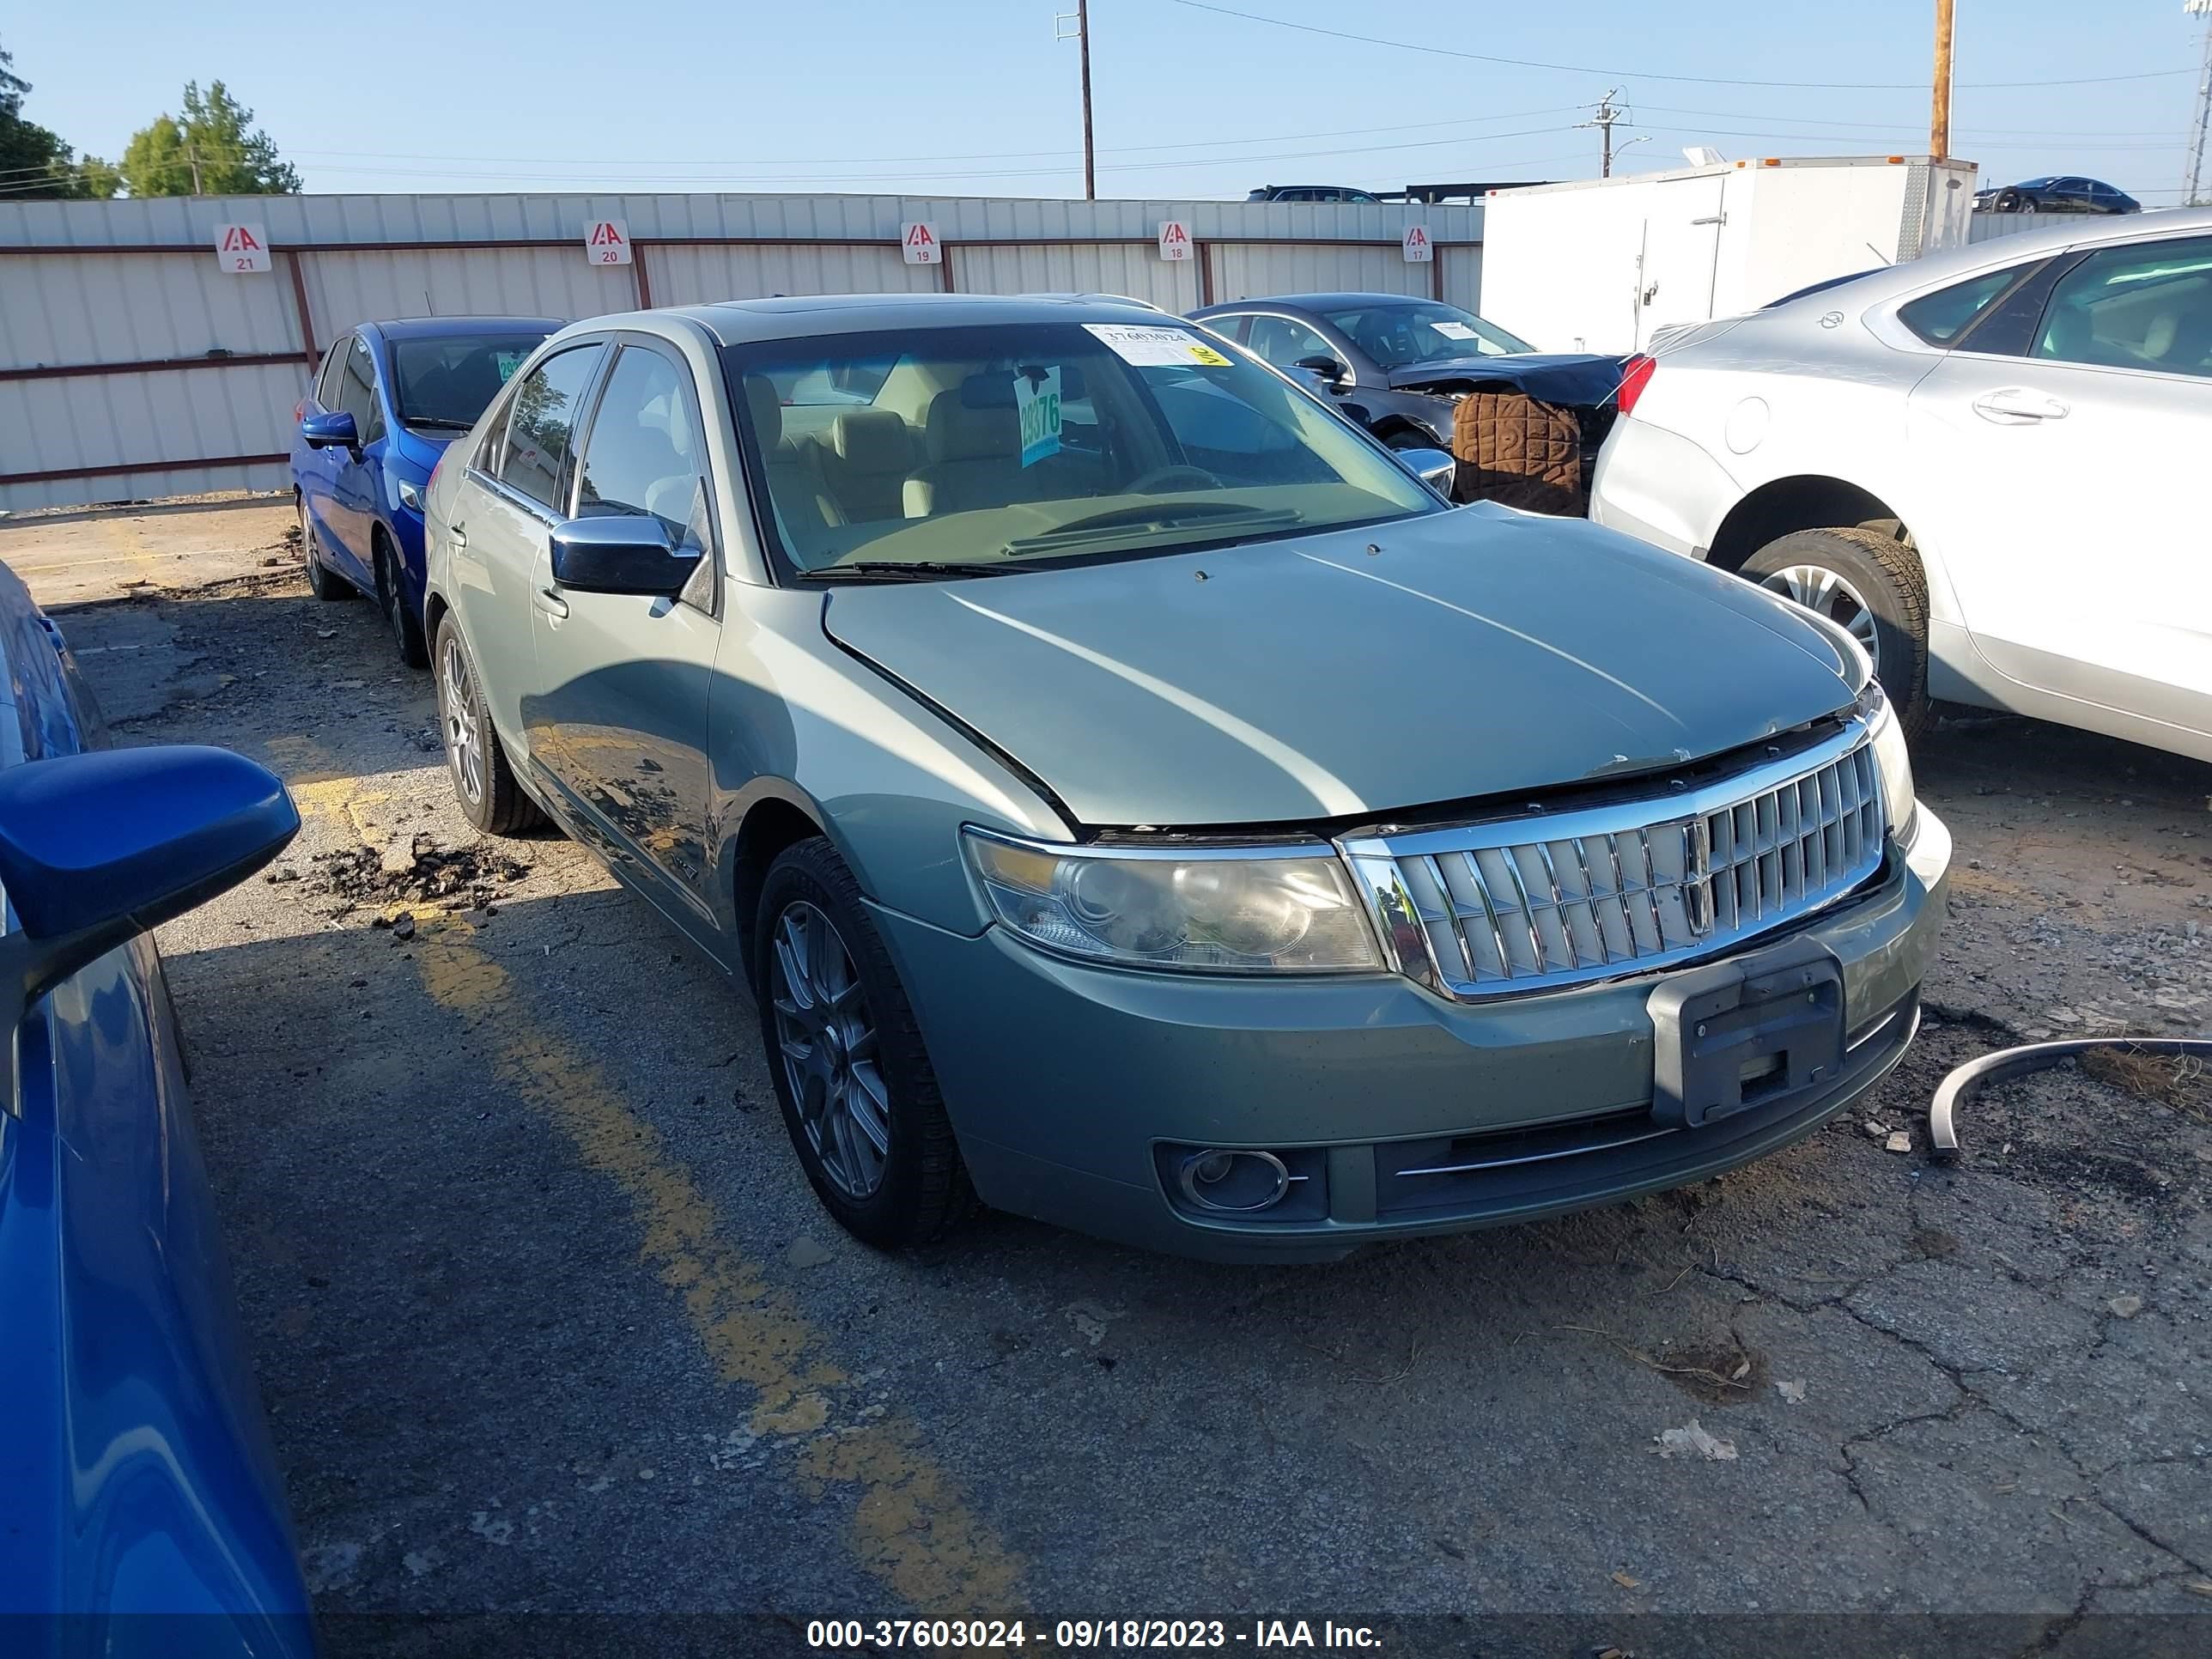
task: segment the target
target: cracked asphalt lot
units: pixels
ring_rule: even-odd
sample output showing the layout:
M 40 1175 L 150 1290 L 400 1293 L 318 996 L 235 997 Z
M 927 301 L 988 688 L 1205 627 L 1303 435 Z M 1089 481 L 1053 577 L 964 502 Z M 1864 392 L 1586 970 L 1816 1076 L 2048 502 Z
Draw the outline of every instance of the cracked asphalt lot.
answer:
M 1960 1164 L 1926 1160 L 1925 1102 L 1949 1066 L 2034 1034 L 2203 1030 L 2212 980 L 2198 927 L 2212 895 L 2212 769 L 2011 720 L 1947 726 L 1919 753 L 1921 788 L 1959 842 L 1953 913 L 1921 1042 L 1864 1109 L 1747 1171 L 1629 1207 L 1370 1252 L 1324 1268 L 1223 1268 L 1147 1257 L 1003 1217 L 929 1253 L 886 1258 L 850 1243 L 818 1211 L 785 1143 L 746 999 L 572 844 L 551 836 L 502 845 L 518 862 L 409 886 L 416 850 L 470 848 L 434 749 L 430 682 L 398 666 L 369 606 L 317 605 L 288 571 L 240 581 L 76 606 L 58 617 L 128 742 L 222 742 L 270 763 L 295 785 L 307 826 L 279 868 L 162 932 L 209 1161 L 317 1602 L 342 1650 L 428 1650 L 363 1613 L 751 1613 L 794 1639 L 807 1618 L 932 1613 L 1402 1620 L 1401 1652 L 1674 1651 L 1781 1650 L 1761 1618 L 1929 1611 L 1995 1617 L 1925 1643 L 1868 1623 L 1868 1652 L 2203 1652 L 2212 1632 L 2212 1087 L 2186 1066 L 2070 1067 L 1989 1091 L 1963 1119 Z M 1482 1615 L 1573 1614 L 1516 1644 Z

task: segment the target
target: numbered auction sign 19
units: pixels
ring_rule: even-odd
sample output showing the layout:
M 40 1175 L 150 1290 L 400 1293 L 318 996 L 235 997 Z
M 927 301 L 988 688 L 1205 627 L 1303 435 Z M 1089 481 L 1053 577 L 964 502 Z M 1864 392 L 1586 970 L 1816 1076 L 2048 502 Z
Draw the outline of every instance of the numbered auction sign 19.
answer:
M 593 222 L 586 228 L 586 242 L 587 262 L 594 266 L 624 265 L 632 264 L 632 251 L 625 220 L 609 219 Z
M 942 246 L 933 222 L 912 222 L 903 224 L 902 233 L 903 262 L 911 264 L 937 264 L 942 263 Z
M 220 269 L 228 273 L 237 274 L 268 272 L 273 268 L 269 243 L 262 224 L 232 223 L 216 226 L 216 246 Z

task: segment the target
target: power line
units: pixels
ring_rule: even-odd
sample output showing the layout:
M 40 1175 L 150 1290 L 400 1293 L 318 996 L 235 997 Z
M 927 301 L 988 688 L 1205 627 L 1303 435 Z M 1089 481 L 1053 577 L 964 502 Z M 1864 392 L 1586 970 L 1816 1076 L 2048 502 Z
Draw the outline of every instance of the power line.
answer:
M 1693 84 L 1754 87 L 1784 89 L 1925 90 L 1926 82 L 1891 83 L 1777 81 L 1661 74 L 1644 67 L 1620 68 L 1529 60 L 1458 50 L 1425 43 L 1385 39 L 1236 9 L 1204 0 L 1172 0 L 1172 3 L 1255 23 L 1364 44 L 1515 67 Z M 1960 88 L 1994 89 L 2097 84 L 2146 80 L 2191 72 L 2185 70 L 2163 70 L 2122 75 L 2039 80 L 1956 83 Z

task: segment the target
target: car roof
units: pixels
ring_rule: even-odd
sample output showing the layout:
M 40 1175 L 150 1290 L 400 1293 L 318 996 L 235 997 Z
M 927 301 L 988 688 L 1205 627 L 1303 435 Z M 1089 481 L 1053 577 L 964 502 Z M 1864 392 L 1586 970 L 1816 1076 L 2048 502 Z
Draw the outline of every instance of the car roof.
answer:
M 1429 305 L 1439 303 L 1428 296 L 1392 293 L 1337 292 L 1327 293 L 1255 296 L 1206 307 L 1193 315 L 1202 315 L 1264 307 L 1315 312 L 1377 305 L 1404 306 Z
M 2072 216 L 2081 222 L 1997 238 L 1939 252 L 1870 272 L 1851 282 L 1818 290 L 1838 299 L 1848 298 L 1863 306 L 1875 305 L 1895 295 L 1911 293 L 1983 271 L 2035 261 L 2069 248 L 2129 243 L 2187 234 L 2212 233 L 2212 207 L 2164 210 L 2124 216 Z M 1799 301 L 1772 301 L 1772 309 Z
M 684 319 L 703 328 L 721 345 L 829 335 L 921 328 L 1040 323 L 1093 322 L 1158 326 L 1181 321 L 1141 302 L 1091 295 L 1005 296 L 975 294 L 865 294 L 738 300 L 589 319 L 592 328 L 615 328 L 646 319 Z
M 562 319 L 541 317 L 490 315 L 460 315 L 381 320 L 361 325 L 380 333 L 386 340 L 403 340 L 479 334 L 506 330 L 516 331 L 541 331 L 548 335 L 567 325 Z

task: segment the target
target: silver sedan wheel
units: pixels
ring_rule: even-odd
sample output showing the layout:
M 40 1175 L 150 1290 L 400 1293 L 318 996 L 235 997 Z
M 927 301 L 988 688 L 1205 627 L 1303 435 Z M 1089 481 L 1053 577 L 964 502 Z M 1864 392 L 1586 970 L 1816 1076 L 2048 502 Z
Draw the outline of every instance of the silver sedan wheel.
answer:
M 1821 566 L 1797 563 L 1771 573 L 1760 579 L 1762 586 L 1781 594 L 1844 627 L 1864 649 L 1879 673 L 1878 639 L 1874 613 L 1856 588 L 1836 572 Z
M 472 700 L 469 671 L 457 633 L 449 633 L 441 653 L 440 686 L 446 748 L 457 783 L 469 804 L 478 805 L 483 799 L 484 758 L 481 732 Z
M 810 1145 L 832 1182 L 849 1198 L 865 1200 L 883 1183 L 890 1142 L 890 1103 L 879 1063 L 878 1035 L 847 945 L 827 915 L 808 902 L 792 902 L 776 921 L 769 987 L 781 1062 Z

